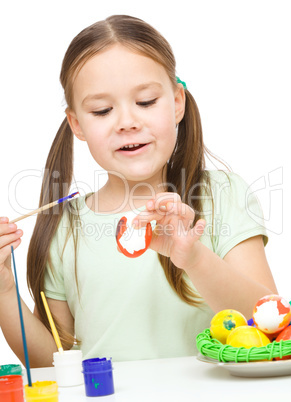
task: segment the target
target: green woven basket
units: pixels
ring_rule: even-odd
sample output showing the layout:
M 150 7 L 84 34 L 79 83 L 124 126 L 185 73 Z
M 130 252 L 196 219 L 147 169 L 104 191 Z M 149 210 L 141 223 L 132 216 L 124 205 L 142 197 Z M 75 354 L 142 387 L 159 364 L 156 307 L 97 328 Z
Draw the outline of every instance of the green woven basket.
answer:
M 277 357 L 281 358 L 285 356 L 291 356 L 291 340 L 277 342 L 275 341 L 265 346 L 259 347 L 253 347 L 249 348 L 241 347 L 238 348 L 223 344 L 217 340 L 212 338 L 210 334 L 210 329 L 206 329 L 196 337 L 196 344 L 198 349 L 201 354 L 212 359 L 218 360 L 220 362 L 249 362 L 263 360 L 271 360 Z

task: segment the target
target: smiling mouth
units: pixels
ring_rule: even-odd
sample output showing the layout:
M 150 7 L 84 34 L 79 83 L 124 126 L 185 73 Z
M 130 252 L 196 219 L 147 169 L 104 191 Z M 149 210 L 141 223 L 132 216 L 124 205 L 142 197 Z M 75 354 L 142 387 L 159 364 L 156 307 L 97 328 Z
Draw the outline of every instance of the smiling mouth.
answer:
M 143 147 L 148 144 L 130 144 L 132 145 L 128 145 L 121 148 L 119 150 L 131 152 Z

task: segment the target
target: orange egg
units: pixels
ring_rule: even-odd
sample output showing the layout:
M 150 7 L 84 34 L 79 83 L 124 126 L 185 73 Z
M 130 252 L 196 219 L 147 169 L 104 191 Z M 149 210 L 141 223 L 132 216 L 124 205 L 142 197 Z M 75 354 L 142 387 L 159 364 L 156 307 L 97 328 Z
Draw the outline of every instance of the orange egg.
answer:
M 276 339 L 276 342 L 280 342 L 282 340 L 291 340 L 291 325 L 284 329 L 284 330 L 280 332 Z M 280 357 L 275 358 L 276 360 L 286 360 L 291 358 L 291 355 L 287 355 L 287 356 L 282 357 L 282 359 L 278 358 Z

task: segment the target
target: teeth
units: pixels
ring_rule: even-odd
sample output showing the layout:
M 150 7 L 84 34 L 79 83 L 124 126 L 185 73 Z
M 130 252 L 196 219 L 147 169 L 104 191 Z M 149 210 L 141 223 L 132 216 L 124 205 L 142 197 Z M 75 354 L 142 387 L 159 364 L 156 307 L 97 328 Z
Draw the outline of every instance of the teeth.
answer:
M 125 148 L 131 148 L 139 146 L 141 144 L 129 144 L 131 145 L 127 145 L 122 148 L 122 149 Z

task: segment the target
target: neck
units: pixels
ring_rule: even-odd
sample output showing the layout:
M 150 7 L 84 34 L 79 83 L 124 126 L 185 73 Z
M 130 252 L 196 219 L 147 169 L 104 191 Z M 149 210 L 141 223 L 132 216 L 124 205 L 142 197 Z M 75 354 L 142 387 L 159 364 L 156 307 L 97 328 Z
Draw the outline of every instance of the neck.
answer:
M 87 205 L 93 210 L 100 213 L 104 212 L 117 213 L 139 208 L 145 205 L 147 201 L 154 198 L 159 193 L 167 191 L 165 184 L 166 182 L 166 171 L 163 178 L 161 174 L 154 176 L 150 180 L 146 180 L 139 182 L 122 179 L 117 176 L 108 175 L 108 180 L 103 187 L 88 199 Z

